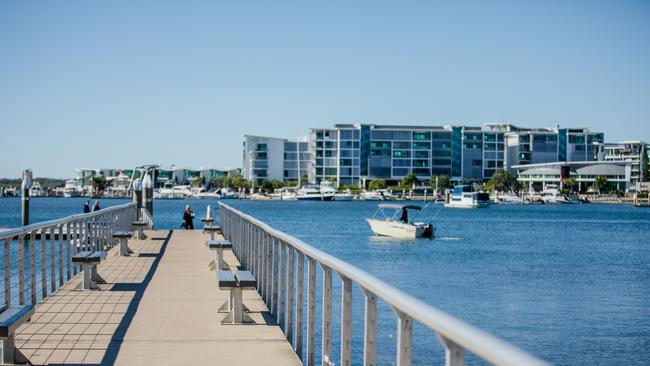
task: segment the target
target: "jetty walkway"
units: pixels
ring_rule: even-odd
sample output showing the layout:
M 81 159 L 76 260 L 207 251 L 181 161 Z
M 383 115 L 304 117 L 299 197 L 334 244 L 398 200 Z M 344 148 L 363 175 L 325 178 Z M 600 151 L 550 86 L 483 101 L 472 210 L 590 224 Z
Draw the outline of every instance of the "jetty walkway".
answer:
M 0 232 L 1 269 L 4 288 L 0 317 L 1 363 L 24 363 L 54 365 L 224 364 L 231 365 L 342 365 L 361 364 L 369 366 L 386 363 L 385 354 L 378 360 L 377 323 L 388 314 L 378 315 L 378 302 L 389 305 L 396 321 L 395 362 L 396 366 L 410 366 L 413 361 L 414 337 L 413 326 L 415 322 L 429 329 L 445 348 L 439 360 L 447 366 L 462 366 L 467 352 L 493 365 L 516 366 L 522 365 L 541 366 L 547 364 L 520 349 L 435 308 L 405 293 L 362 270 L 307 244 L 225 204 L 219 206 L 219 226 L 212 225 L 216 218 L 208 214 L 206 233 L 199 230 L 152 230 L 151 206 L 129 203 L 94 212 L 25 226 Z M 364 299 L 364 309 L 352 307 L 353 292 Z M 333 317 L 338 312 L 340 331 L 332 331 Z M 362 335 L 352 332 L 353 320 L 364 329 Z M 340 282 L 340 298 L 333 296 L 335 281 Z
M 78 276 L 38 305 L 30 322 L 23 324 L 16 332 L 15 342 L 18 350 L 33 364 L 119 364 L 123 365 L 152 364 L 299 365 L 300 361 L 281 330 L 267 315 L 268 310 L 256 291 L 243 291 L 244 303 L 255 323 L 242 325 L 222 325 L 221 320 L 228 314 L 217 312 L 217 308 L 228 299 L 228 291 L 219 290 L 214 271 L 209 271 L 209 264 L 215 255 L 205 245 L 207 235 L 197 231 L 159 231 L 146 231 L 147 239 L 128 241 L 133 254 L 127 257 L 119 256 L 119 247 L 111 248 L 107 257 L 98 267 L 98 272 L 106 282 L 98 291 L 82 291 L 74 289 L 81 280 Z M 239 265 L 232 252 L 226 250 L 225 261 L 232 267 Z

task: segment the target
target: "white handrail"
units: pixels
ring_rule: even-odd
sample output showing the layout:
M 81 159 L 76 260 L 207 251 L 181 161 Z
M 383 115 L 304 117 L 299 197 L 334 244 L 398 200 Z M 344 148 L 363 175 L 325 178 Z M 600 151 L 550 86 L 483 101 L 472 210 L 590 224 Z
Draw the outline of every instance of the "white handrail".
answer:
M 134 202 L 110 207 L 101 210 L 88 213 L 71 215 L 66 217 L 32 224 L 17 228 L 0 231 L 0 240 L 19 236 L 23 236 L 33 231 L 48 227 L 60 225 L 71 221 L 83 219 L 89 219 L 116 211 L 125 209 L 136 205 Z
M 517 347 L 460 320 L 390 285 L 370 274 L 344 261 L 315 248 L 292 236 L 275 229 L 264 223 L 225 204 L 220 203 L 220 207 L 225 211 L 229 212 L 257 227 L 281 242 L 285 243 L 309 258 L 315 260 L 323 267 L 331 269 L 392 306 L 396 311 L 418 321 L 435 332 L 444 340 L 450 341 L 492 364 L 513 366 L 526 365 L 548 365 L 547 363 L 529 354 Z M 221 216 L 222 228 L 224 225 L 224 215 Z

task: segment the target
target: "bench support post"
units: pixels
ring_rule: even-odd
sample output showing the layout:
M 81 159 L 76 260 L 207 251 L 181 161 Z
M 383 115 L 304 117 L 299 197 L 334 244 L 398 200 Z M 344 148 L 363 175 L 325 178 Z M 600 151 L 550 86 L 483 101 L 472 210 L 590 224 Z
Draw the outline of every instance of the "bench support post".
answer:
M 222 320 L 222 324 L 240 324 L 255 323 L 249 315 L 244 312 L 245 308 L 243 304 L 242 297 L 242 287 L 234 287 L 230 289 L 230 297 L 228 303 L 230 305 L 229 314 Z
M 1 360 L 0 360 L 2 364 L 15 364 L 15 359 L 14 355 L 15 349 L 14 338 L 14 334 L 11 334 L 7 337 L 2 338 L 2 342 Z
M 126 238 L 120 238 L 120 256 L 130 256 L 128 255 L 133 253 L 133 252 L 128 246 L 128 239 Z
M 87 290 L 92 288 L 92 273 L 93 267 L 92 265 L 87 263 L 83 263 L 82 266 L 83 275 L 82 280 L 82 289 Z

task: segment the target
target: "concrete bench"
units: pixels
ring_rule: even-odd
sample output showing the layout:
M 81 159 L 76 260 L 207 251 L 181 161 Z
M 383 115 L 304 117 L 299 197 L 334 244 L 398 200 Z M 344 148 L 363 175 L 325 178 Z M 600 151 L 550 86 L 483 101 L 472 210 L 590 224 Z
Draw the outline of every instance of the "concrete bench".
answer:
M 134 252 L 128 247 L 128 239 L 129 239 L 133 237 L 133 232 L 131 231 L 118 231 L 113 233 L 112 237 L 119 240 L 120 246 L 120 256 L 128 256 Z
M 227 265 L 223 259 L 223 249 L 232 249 L 232 243 L 228 240 L 208 240 L 207 244 L 210 250 L 216 250 L 216 255 L 215 259 L 209 264 L 210 270 L 215 269 L 218 271 L 225 269 L 227 269 Z
M 208 232 L 210 236 L 209 239 L 210 240 L 215 240 L 215 238 L 214 236 L 216 232 L 220 232 L 220 226 L 211 224 L 212 225 L 205 225 L 203 228 L 203 233 Z
M 81 264 L 83 270 L 83 274 L 81 286 L 82 289 L 97 289 L 97 283 L 106 283 L 97 272 L 97 265 L 106 257 L 107 253 L 103 251 L 82 251 L 72 256 L 72 262 L 75 263 Z
M 228 311 L 228 315 L 222 320 L 221 324 L 238 324 L 255 323 L 245 312 L 249 310 L 243 305 L 242 294 L 242 289 L 256 289 L 257 283 L 251 272 L 247 271 L 238 270 L 233 272 L 229 271 L 217 271 L 219 289 L 224 290 L 229 290 L 229 300 L 220 307 L 218 311 Z
M 148 223 L 145 221 L 141 220 L 139 221 L 135 221 L 132 223 L 135 233 L 137 239 L 140 240 L 146 239 L 146 237 L 144 233 L 144 228 L 148 227 Z
M 34 305 L 17 305 L 15 306 L 5 306 L 0 308 L 0 336 L 2 347 L 0 363 L 3 364 L 14 364 L 16 361 L 16 352 L 14 340 L 14 334 L 16 329 L 21 325 L 27 321 L 29 321 L 34 313 Z M 25 362 L 28 360 L 19 360 L 19 362 Z

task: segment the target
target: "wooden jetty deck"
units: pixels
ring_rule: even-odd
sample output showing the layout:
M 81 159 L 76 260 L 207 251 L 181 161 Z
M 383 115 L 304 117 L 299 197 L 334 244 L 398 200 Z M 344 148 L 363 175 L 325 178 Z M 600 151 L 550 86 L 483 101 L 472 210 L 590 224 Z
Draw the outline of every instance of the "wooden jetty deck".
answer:
M 244 302 L 250 309 L 255 325 L 222 325 L 221 321 L 227 314 L 217 312 L 217 308 L 228 299 L 228 292 L 219 290 L 214 272 L 209 271 L 208 267 L 215 254 L 204 245 L 208 236 L 198 231 L 166 231 L 147 231 L 148 238 L 144 240 L 130 240 L 129 245 L 134 252 L 130 257 L 118 257 L 119 247 L 111 249 L 107 259 L 98 266 L 98 273 L 108 282 L 96 290 L 79 291 L 74 288 L 81 280 L 79 275 L 36 307 L 36 312 L 31 321 L 22 325 L 16 332 L 16 347 L 33 364 L 63 365 L 68 364 L 121 364 L 125 365 L 150 364 L 296 365 L 302 364 L 279 327 L 269 318 L 267 308 L 256 291 L 244 291 Z M 237 259 L 227 250 L 225 260 L 232 266 L 238 265 Z

